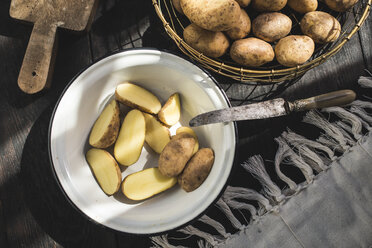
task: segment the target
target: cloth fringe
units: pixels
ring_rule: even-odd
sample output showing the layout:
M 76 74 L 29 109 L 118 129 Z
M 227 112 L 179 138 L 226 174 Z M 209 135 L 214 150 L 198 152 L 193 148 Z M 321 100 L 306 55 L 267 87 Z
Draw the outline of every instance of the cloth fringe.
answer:
M 320 129 L 321 133 L 315 141 L 295 133 L 288 129 L 275 139 L 278 147 L 274 162 L 276 175 L 289 187 L 282 190 L 272 180 L 266 170 L 263 158 L 259 154 L 248 158 L 241 166 L 255 178 L 259 181 L 263 189 L 261 193 L 251 189 L 228 186 L 221 198 L 217 201 L 216 205 L 230 221 L 233 227 L 243 231 L 246 227 L 233 214 L 232 209 L 249 211 L 251 220 L 257 220 L 261 216 L 271 211 L 276 211 L 276 206 L 295 193 L 300 191 L 309 185 L 319 173 L 328 169 L 331 163 L 363 138 L 363 129 L 368 131 L 372 130 L 372 115 L 368 113 L 366 109 L 372 110 L 372 102 L 356 100 L 346 108 L 336 107 L 324 108 L 321 112 L 334 115 L 339 118 L 332 123 L 319 112 L 315 111 L 310 111 L 304 116 L 303 121 Z M 209 234 L 191 225 L 177 231 L 185 234 L 197 236 L 201 238 L 196 244 L 201 248 L 209 248 L 214 247 L 233 234 L 227 232 L 222 224 L 206 215 L 198 220 L 216 229 L 218 235 Z M 307 182 L 298 184 L 282 172 L 280 167 L 285 164 L 292 165 L 300 169 Z M 169 243 L 168 234 L 150 238 L 155 247 L 181 248 L 183 246 L 174 246 Z M 358 83 L 361 87 L 372 88 L 372 77 L 360 77 Z M 251 202 L 257 203 L 253 206 Z M 314 171 L 318 173 L 314 176 Z

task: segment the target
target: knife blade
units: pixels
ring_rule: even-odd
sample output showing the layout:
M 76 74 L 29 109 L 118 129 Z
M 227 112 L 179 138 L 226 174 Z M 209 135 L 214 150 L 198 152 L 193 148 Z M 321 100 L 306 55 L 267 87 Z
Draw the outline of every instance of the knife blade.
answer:
M 292 112 L 296 112 L 314 109 L 348 104 L 355 100 L 356 95 L 354 91 L 350 90 L 340 90 L 304 99 L 297 100 L 293 102 L 287 101 L 282 98 L 279 98 L 257 103 L 207 112 L 199 115 L 190 120 L 189 125 L 192 127 L 215 123 L 235 121 L 272 118 L 290 114 Z

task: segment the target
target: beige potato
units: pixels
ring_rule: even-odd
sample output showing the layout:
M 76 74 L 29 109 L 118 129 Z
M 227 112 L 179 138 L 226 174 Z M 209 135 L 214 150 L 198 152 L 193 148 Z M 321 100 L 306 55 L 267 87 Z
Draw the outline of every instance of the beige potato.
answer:
M 184 13 L 182 9 L 180 4 L 180 0 L 172 0 L 172 3 L 174 7 L 179 13 L 184 15 Z
M 194 149 L 192 154 L 194 155 L 199 149 L 199 145 L 198 138 L 196 134 L 193 129 L 192 129 L 189 127 L 180 127 L 176 130 L 176 134 L 179 134 L 184 132 L 190 134 L 194 137 L 195 141 L 195 144 Z
M 275 56 L 273 49 L 270 44 L 262 40 L 251 37 L 253 38 L 248 38 L 235 41 L 232 45 L 230 49 L 230 55 L 233 60 L 241 65 L 248 66 L 260 66 L 273 60 Z
M 115 160 L 111 155 L 111 154 L 104 150 L 95 148 L 89 149 L 86 155 L 86 159 L 98 183 L 101 188 L 107 195 L 111 195 L 118 191 L 120 187 L 121 181 L 121 172 L 119 167 Z
M 178 178 L 178 182 L 183 189 L 187 192 L 190 192 L 198 188 L 205 180 L 208 176 L 210 172 L 214 162 L 214 153 L 212 149 L 208 148 L 202 148 L 190 159 L 181 175 Z
M 161 174 L 158 168 L 154 168 L 149 168 L 129 175 L 123 180 L 122 187 L 122 191 L 124 195 L 128 198 L 132 200 L 143 200 L 153 196 L 162 192 L 174 186 L 177 182 L 177 177 L 167 177 Z
M 145 113 L 143 113 L 143 114 L 145 118 L 146 127 L 145 138 L 146 143 L 157 153 L 160 154 L 166 145 L 170 140 L 170 133 L 168 128 L 166 127 L 153 116 L 149 114 Z
M 170 96 L 164 105 L 159 112 L 158 115 L 159 120 L 165 124 L 169 126 L 171 126 L 175 124 L 179 121 L 181 113 L 181 109 L 180 98 L 178 93 L 174 93 L 174 94 Z
M 251 29 L 251 21 L 247 13 L 244 9 L 241 9 L 241 13 L 239 17 L 239 20 L 235 26 L 230 29 L 226 31 L 226 33 L 230 38 L 234 40 L 241 39 L 245 37 L 250 33 Z
M 294 10 L 299 13 L 304 14 L 308 12 L 314 11 L 317 9 L 318 5 L 318 1 L 316 0 L 288 0 L 287 5 Z
M 267 13 L 261 14 L 254 19 L 252 23 L 252 31 L 255 36 L 268 42 L 273 42 L 278 40 L 286 36 L 290 33 L 292 27 L 292 23 L 291 19 L 287 16 L 281 13 L 277 12 Z
M 165 147 L 161 153 L 159 157 L 158 167 L 161 173 L 166 176 L 170 177 L 174 177 L 179 175 L 183 170 L 186 164 L 191 157 L 196 142 L 193 136 L 187 133 L 181 133 L 174 136 L 171 140 Z
M 181 7 L 184 13 L 189 19 L 193 23 L 204 29 L 212 31 L 225 31 L 233 27 L 239 19 L 240 11 L 240 6 L 236 1 L 232 0 L 213 0 L 215 1 L 207 0 L 180 0 Z
M 339 12 L 343 12 L 354 6 L 358 1 L 359 0 L 325 0 L 326 5 L 331 9 Z
M 336 40 L 339 36 L 341 32 L 341 26 L 337 19 L 331 15 L 325 12 L 319 11 L 313 11 L 305 14 L 300 23 L 300 26 L 303 33 L 313 39 L 315 43 L 319 43 L 322 44 L 332 42 Z
M 226 53 L 228 49 L 229 45 L 229 41 L 224 33 L 220 32 L 209 31 L 201 28 L 195 24 L 191 24 L 185 28 L 183 32 L 183 35 L 185 42 L 198 51 L 209 57 L 216 58 L 220 57 Z
M 314 51 L 315 45 L 313 40 L 309 37 L 305 35 L 290 35 L 280 40 L 275 47 L 275 53 L 277 61 L 281 64 L 288 67 L 292 67 L 303 64 L 311 57 Z
M 119 115 L 120 111 L 119 109 L 119 105 L 116 100 L 112 100 L 104 109 L 95 122 L 92 128 L 89 138 L 89 144 L 94 147 L 99 148 L 106 148 L 113 144 L 116 140 L 118 135 L 120 124 L 120 120 Z
M 252 0 L 252 5 L 254 9 L 260 12 L 267 12 L 278 11 L 285 7 L 286 3 L 287 5 L 287 0 Z
M 251 0 L 236 0 L 237 3 L 243 8 L 248 6 L 251 2 Z
M 125 82 L 120 84 L 116 87 L 115 96 L 118 101 L 130 107 L 139 109 L 142 111 L 152 114 L 157 114 L 161 108 L 161 104 L 158 98 L 153 94 L 147 90 L 141 87 L 136 85 L 129 82 Z
M 129 166 L 135 163 L 139 159 L 145 139 L 146 126 L 144 117 L 141 111 L 134 109 L 129 112 L 124 119 L 124 120 L 120 129 L 119 135 L 115 144 L 114 149 L 114 155 L 116 159 L 120 164 L 125 166 Z

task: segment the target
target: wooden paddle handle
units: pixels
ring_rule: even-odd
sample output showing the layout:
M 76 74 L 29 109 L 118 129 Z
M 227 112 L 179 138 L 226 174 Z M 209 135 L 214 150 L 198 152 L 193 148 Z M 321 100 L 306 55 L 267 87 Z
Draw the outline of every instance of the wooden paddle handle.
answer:
M 340 91 L 336 91 L 309 98 L 305 99 L 297 100 L 292 103 L 292 111 L 297 111 L 295 112 L 314 109 L 320 108 L 323 108 L 335 106 L 340 106 L 348 104 L 354 101 L 356 97 L 356 95 L 354 91 L 350 90 L 338 90 Z
M 49 86 L 54 62 L 54 55 L 57 25 L 43 22 L 42 20 L 35 23 L 29 41 L 18 78 L 18 84 L 21 90 L 29 94 L 33 94 L 38 92 Z

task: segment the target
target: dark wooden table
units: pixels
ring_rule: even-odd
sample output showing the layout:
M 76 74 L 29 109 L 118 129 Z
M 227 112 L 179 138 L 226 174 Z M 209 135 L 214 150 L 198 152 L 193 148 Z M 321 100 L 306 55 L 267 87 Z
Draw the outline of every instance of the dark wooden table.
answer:
M 12 20 L 8 15 L 10 0 L 1 0 L 0 5 L 0 247 L 147 247 L 152 244 L 147 237 L 122 235 L 103 228 L 88 221 L 69 205 L 54 179 L 48 158 L 47 145 L 47 134 L 50 116 L 55 103 L 65 86 L 78 72 L 93 62 L 113 51 L 127 48 L 147 46 L 174 50 L 174 45 L 161 32 L 150 0 L 101 1 L 90 33 L 78 35 L 59 30 L 59 45 L 51 89 L 35 95 L 26 95 L 18 89 L 17 78 L 32 27 Z M 372 70 L 372 19 L 370 16 L 364 26 L 343 48 L 337 55 L 331 58 L 324 64 L 310 71 L 298 82 L 281 94 L 288 99 L 293 99 L 327 92 L 332 90 L 349 88 L 357 90 L 356 81 L 360 75 L 367 75 L 366 69 Z M 240 137 L 238 163 L 247 158 L 249 154 L 266 153 L 271 156 L 269 147 L 273 147 L 270 151 L 275 151 L 274 137 L 278 135 L 288 126 L 294 129 L 300 126 L 301 114 L 272 120 L 249 122 L 239 122 L 238 127 Z M 230 181 L 232 185 L 255 187 L 256 183 L 246 176 L 240 176 L 240 169 L 238 165 Z M 233 98 L 245 91 L 242 86 L 228 90 L 229 97 Z M 221 84 L 229 83 L 229 80 L 218 78 Z

